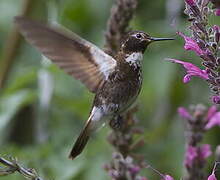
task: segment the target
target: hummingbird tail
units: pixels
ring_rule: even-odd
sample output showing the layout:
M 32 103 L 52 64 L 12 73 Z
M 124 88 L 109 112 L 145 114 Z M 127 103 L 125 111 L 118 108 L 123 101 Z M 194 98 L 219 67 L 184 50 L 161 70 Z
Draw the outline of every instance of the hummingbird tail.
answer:
M 82 131 L 81 132 L 74 145 L 69 155 L 69 158 L 73 160 L 74 159 L 82 152 L 88 141 L 91 133 L 91 127 L 90 129 L 91 121 L 90 119 L 89 119 L 86 124 Z

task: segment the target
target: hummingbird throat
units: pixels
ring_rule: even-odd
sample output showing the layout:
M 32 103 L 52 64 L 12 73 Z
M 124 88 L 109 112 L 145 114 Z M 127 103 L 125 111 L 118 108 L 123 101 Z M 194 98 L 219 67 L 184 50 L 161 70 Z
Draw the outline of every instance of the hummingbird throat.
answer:
M 143 58 L 143 53 L 141 52 L 134 52 L 130 54 L 127 54 L 125 60 L 128 64 L 129 62 L 129 65 L 140 66 L 141 66 L 141 62 Z

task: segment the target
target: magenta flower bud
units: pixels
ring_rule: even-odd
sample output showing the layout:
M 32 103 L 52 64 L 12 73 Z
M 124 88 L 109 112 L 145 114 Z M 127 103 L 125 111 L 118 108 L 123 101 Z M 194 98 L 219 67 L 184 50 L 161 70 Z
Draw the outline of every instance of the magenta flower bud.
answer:
M 220 112 L 216 112 L 208 121 L 208 122 L 205 127 L 206 131 L 207 130 L 215 126 L 220 126 Z
M 214 105 L 210 107 L 207 113 L 206 120 L 207 118 L 207 122 L 208 121 L 215 115 L 217 111 L 217 107 Z
M 169 175 L 165 175 L 163 179 L 164 180 L 174 180 L 174 178 Z
M 183 82 L 183 83 L 187 83 L 191 80 L 191 76 L 186 75 L 185 77 L 184 75 Z
M 212 153 L 211 148 L 209 144 L 203 144 L 200 148 L 199 158 L 202 160 L 208 158 Z
M 185 156 L 184 165 L 187 167 L 192 167 L 194 161 L 197 156 L 198 156 L 196 147 L 190 146 L 188 146 L 186 152 Z
M 196 4 L 194 0 L 185 0 L 186 3 L 190 6 L 195 6 L 195 4 Z
M 220 96 L 213 96 L 212 99 L 212 101 L 216 104 L 220 104 Z
M 203 161 L 207 158 L 212 154 L 211 148 L 209 144 L 206 144 L 202 145 L 200 147 L 196 147 L 189 145 L 187 148 L 185 156 L 184 165 L 189 168 L 190 166 L 191 168 L 196 160 L 197 159 L 201 161 Z
M 215 175 L 216 174 L 211 174 L 208 178 L 207 180 L 217 180 L 217 179 Z
M 215 32 L 220 32 L 220 27 L 218 25 L 214 25 L 213 28 Z
M 220 16 L 220 8 L 218 8 L 217 10 L 216 8 L 215 14 L 216 16 Z
M 179 107 L 178 110 L 179 115 L 184 118 L 188 119 L 192 119 L 192 117 L 188 111 L 186 111 L 188 110 L 183 107 Z
M 136 174 L 140 172 L 141 168 L 138 166 L 134 166 L 130 168 L 129 169 L 130 173 L 132 174 Z

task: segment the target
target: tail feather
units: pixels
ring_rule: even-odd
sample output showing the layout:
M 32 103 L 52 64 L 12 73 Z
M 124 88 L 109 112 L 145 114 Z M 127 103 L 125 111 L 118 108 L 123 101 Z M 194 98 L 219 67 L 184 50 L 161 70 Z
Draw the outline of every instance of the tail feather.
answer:
M 74 159 L 82 152 L 88 141 L 90 136 L 91 131 L 90 127 L 91 123 L 91 119 L 90 121 L 89 119 L 85 126 L 81 132 L 74 145 L 70 153 L 69 158 L 73 160 Z

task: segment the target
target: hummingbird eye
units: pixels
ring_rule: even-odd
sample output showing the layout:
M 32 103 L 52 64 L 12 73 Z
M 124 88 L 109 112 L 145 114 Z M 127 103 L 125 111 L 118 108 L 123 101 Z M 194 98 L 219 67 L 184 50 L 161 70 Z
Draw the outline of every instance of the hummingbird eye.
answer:
M 143 37 L 142 36 L 139 32 L 137 35 L 136 33 L 136 37 L 139 39 Z

